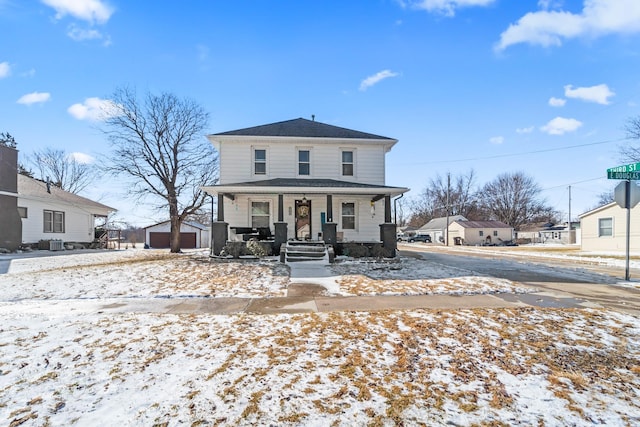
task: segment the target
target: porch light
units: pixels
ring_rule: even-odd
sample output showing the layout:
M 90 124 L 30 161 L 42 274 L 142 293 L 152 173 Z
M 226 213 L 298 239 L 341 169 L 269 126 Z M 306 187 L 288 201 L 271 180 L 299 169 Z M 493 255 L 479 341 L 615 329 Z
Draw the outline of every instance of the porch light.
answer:
M 305 203 L 307 202 L 306 196 L 303 194 L 302 202 Z

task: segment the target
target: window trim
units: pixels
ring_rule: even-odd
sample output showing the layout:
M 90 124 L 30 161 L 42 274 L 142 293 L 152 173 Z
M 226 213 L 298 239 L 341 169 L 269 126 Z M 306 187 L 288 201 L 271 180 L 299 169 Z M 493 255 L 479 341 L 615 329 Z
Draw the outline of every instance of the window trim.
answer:
M 311 166 L 312 162 L 311 160 L 312 156 L 312 152 L 311 148 L 305 147 L 301 147 L 296 150 L 297 158 L 297 176 L 304 176 L 302 177 L 311 176 L 312 174 Z M 308 154 L 308 161 L 303 163 L 300 159 L 300 153 L 302 152 L 307 152 Z M 300 171 L 300 167 L 303 165 L 307 165 L 308 169 L 308 173 L 306 174 L 301 174 Z
M 272 215 L 272 201 L 268 199 L 249 199 L 249 226 L 253 228 L 259 228 L 254 225 L 254 216 L 261 217 L 267 217 L 267 225 L 264 227 L 270 227 Z M 265 215 L 254 215 L 253 210 L 253 203 L 267 203 L 268 207 L 268 213 Z
M 613 237 L 614 235 L 614 218 L 612 217 L 600 217 L 602 218 L 598 218 L 597 227 L 598 237 Z M 603 228 L 601 224 L 602 220 L 609 220 L 611 225 L 609 226 L 611 227 L 605 228 L 610 230 L 610 234 L 604 234 L 603 232 Z
M 43 233 L 56 233 L 58 234 L 65 233 L 65 211 L 43 210 Z M 61 217 L 61 221 L 56 220 Z M 61 226 L 58 229 L 57 225 Z M 50 217 L 50 219 L 47 218 Z
M 358 203 L 354 201 L 342 201 L 340 205 L 340 226 L 342 230 L 350 230 L 357 231 L 358 227 L 357 217 L 358 219 L 357 210 Z M 353 215 L 344 215 L 344 206 L 347 204 L 353 204 Z M 344 222 L 345 217 L 353 217 L 353 228 L 346 228 L 345 225 L 345 220 Z
M 268 151 L 267 147 L 252 147 L 252 176 L 268 176 Z M 256 156 L 258 151 L 264 151 L 264 159 L 257 160 Z M 264 172 L 256 172 L 256 167 L 259 163 L 264 165 Z
M 355 178 L 356 174 L 355 168 L 356 158 L 356 150 L 352 148 L 341 148 L 340 163 L 340 175 L 344 177 L 347 176 Z M 351 162 L 344 162 L 344 153 L 351 153 Z M 347 165 L 351 165 L 351 174 L 344 174 L 344 167 Z

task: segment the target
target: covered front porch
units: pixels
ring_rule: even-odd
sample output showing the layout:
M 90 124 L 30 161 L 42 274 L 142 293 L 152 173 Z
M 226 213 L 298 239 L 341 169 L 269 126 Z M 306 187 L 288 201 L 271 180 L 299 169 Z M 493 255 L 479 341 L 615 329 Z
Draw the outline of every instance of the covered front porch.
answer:
M 371 185 L 324 179 L 320 180 L 302 179 L 276 179 L 263 181 L 202 187 L 209 194 L 217 196 L 217 219 L 212 226 L 212 253 L 218 255 L 229 242 L 255 240 L 271 242 L 274 253 L 278 253 L 282 244 L 288 241 L 314 241 L 323 242 L 334 247 L 346 243 L 381 244 L 387 253 L 395 254 L 396 245 L 395 224 L 392 218 L 392 198 L 406 192 L 406 188 Z

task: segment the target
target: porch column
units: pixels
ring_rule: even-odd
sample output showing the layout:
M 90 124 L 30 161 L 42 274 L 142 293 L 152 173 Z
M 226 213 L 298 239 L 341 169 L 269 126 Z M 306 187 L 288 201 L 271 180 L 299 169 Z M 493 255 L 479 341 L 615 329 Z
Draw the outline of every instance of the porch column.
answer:
M 385 208 L 385 216 L 384 222 L 387 223 L 391 223 L 391 196 L 387 194 L 384 198 Z
M 218 193 L 217 214 L 217 221 L 222 222 L 224 221 L 224 194 L 220 193 Z
M 331 194 L 327 194 L 326 199 L 327 197 L 326 204 L 326 222 L 331 223 L 333 222 L 333 217 L 332 200 L 332 196 Z
M 387 253 L 387 256 L 395 257 L 397 248 L 396 225 L 391 220 L 391 199 L 390 195 L 386 195 L 384 198 L 385 207 L 384 224 L 380 224 L 380 240 L 382 241 L 383 247 Z
M 275 234 L 274 235 L 274 253 L 279 255 L 282 244 L 286 243 L 288 234 L 288 229 L 287 224 L 284 220 L 284 200 L 283 194 L 278 194 L 278 221 L 274 223 Z
M 211 228 L 211 253 L 214 255 L 220 255 L 222 249 L 226 246 L 228 239 L 228 223 L 224 222 L 224 194 L 218 192 L 217 199 L 217 220 L 212 223 Z
M 327 194 L 326 207 L 326 222 L 322 226 L 322 233 L 324 242 L 330 245 L 336 246 L 337 240 L 337 224 L 333 220 L 332 195 Z

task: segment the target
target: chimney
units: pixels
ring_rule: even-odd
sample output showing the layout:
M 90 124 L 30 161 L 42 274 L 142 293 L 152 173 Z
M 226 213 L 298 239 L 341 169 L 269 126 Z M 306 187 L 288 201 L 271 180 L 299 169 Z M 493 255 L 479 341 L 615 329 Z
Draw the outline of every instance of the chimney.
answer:
M 315 114 L 313 114 L 311 115 L 312 121 L 315 121 Z

